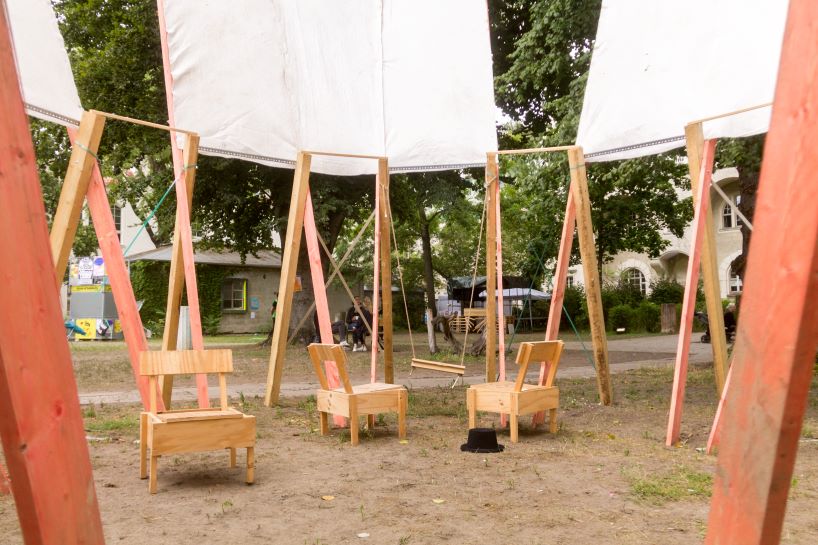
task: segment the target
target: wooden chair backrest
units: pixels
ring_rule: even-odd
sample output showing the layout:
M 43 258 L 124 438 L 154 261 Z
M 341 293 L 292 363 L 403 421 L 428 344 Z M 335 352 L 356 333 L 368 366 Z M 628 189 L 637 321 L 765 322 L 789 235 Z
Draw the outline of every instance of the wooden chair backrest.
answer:
M 150 376 L 150 412 L 156 412 L 156 398 L 158 377 L 164 375 L 197 374 L 204 374 L 217 373 L 219 377 L 220 403 L 222 411 L 227 409 L 227 398 L 226 373 L 231 373 L 233 369 L 232 350 L 228 349 L 216 349 L 212 350 L 149 351 L 140 353 L 140 375 Z
M 486 308 L 477 308 L 471 307 L 473 308 L 468 308 L 464 309 L 464 317 L 486 317 Z
M 515 391 L 520 392 L 524 383 L 528 367 L 531 362 L 547 362 L 548 366 L 548 373 L 543 386 L 549 387 L 553 386 L 554 381 L 564 345 L 563 341 L 522 342 L 516 360 L 520 367 L 515 384 Z
M 308 351 L 315 371 L 323 390 L 330 390 L 327 379 L 322 366 L 325 361 L 331 361 L 335 362 L 345 392 L 349 394 L 353 393 L 352 387 L 346 367 L 346 357 L 345 352 L 340 345 L 312 343 L 308 347 Z

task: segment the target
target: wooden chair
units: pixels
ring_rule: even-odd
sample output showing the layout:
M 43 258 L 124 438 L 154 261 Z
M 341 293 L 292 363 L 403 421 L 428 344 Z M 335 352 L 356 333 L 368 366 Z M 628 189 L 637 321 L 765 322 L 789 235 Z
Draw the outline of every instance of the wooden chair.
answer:
M 367 423 L 370 430 L 374 427 L 375 415 L 386 412 L 396 412 L 398 416 L 398 430 L 400 440 L 406 437 L 406 416 L 408 400 L 408 392 L 403 386 L 383 383 L 369 383 L 353 387 L 350 382 L 346 367 L 346 353 L 340 345 L 311 344 L 308 348 L 311 359 L 321 387 L 316 393 L 321 435 L 326 435 L 329 431 L 328 414 L 342 415 L 350 420 L 351 445 L 356 446 L 359 442 L 359 434 L 358 419 L 360 415 L 367 415 Z M 322 366 L 325 361 L 333 361 L 337 366 L 342 385 L 340 388 L 330 389 Z
M 247 448 L 247 462 L 246 483 L 251 484 L 254 479 L 254 449 L 256 434 L 255 417 L 246 415 L 228 406 L 226 380 L 225 375 L 233 370 L 231 349 L 196 351 L 150 351 L 140 353 L 140 373 L 149 377 L 150 387 L 150 402 L 149 411 L 140 413 L 140 478 L 144 479 L 148 477 L 146 462 L 149 448 L 150 452 L 149 492 L 155 494 L 157 490 L 157 460 L 161 455 L 230 449 L 230 467 L 236 467 L 236 448 Z M 219 373 L 220 404 L 219 408 L 173 410 L 157 413 L 157 379 L 162 375 L 196 374 L 197 373 Z
M 550 422 L 549 432 L 557 433 L 557 409 L 559 405 L 559 390 L 553 384 L 563 348 L 563 341 L 522 342 L 516 360 L 520 367 L 516 382 L 496 382 L 472 385 L 467 391 L 467 404 L 470 429 L 476 427 L 476 410 L 510 414 L 510 439 L 512 443 L 518 442 L 518 416 L 545 410 L 549 410 Z M 548 362 L 547 376 L 543 386 L 525 384 L 525 378 L 530 362 Z

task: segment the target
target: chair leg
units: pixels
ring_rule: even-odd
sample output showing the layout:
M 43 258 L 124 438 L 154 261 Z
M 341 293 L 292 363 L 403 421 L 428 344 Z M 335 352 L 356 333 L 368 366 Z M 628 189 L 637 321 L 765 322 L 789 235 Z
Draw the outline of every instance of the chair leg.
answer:
M 370 414 L 368 415 L 367 416 L 367 427 L 370 432 L 374 431 L 375 423 L 376 417 L 375 419 L 375 414 Z
M 247 463 L 246 484 L 253 484 L 254 480 L 254 447 L 247 447 Z
M 398 394 L 398 423 L 399 439 L 405 439 L 406 435 L 406 417 L 408 405 L 408 392 L 401 390 Z
M 154 495 L 157 491 L 157 466 L 158 456 L 154 456 L 151 452 L 150 460 L 149 483 L 149 492 Z
M 469 429 L 472 429 L 476 427 L 476 390 L 470 389 L 467 390 L 467 404 L 469 424 Z
M 235 468 L 237 464 L 236 461 L 236 449 L 232 447 L 229 448 L 230 452 L 230 463 L 229 467 L 231 468 Z
M 358 445 L 359 441 L 359 424 L 357 404 L 357 399 L 350 395 L 349 402 L 349 427 L 352 447 Z
M 320 435 L 324 436 L 328 434 L 329 432 L 328 413 L 324 412 L 319 412 L 319 421 Z
M 148 432 L 147 428 L 148 424 L 148 417 L 147 413 L 141 413 L 140 418 L 140 449 L 139 447 L 140 459 L 139 465 L 140 471 L 140 479 L 145 479 L 148 477 L 147 468 L 147 442 Z
M 549 410 L 549 420 L 550 418 L 549 433 L 556 434 L 558 430 L 557 421 L 557 409 L 555 408 Z
M 519 416 L 515 413 L 511 413 L 509 421 L 510 435 L 510 439 L 512 443 L 517 443 L 519 439 L 518 434 L 518 424 L 519 424 L 518 420 Z

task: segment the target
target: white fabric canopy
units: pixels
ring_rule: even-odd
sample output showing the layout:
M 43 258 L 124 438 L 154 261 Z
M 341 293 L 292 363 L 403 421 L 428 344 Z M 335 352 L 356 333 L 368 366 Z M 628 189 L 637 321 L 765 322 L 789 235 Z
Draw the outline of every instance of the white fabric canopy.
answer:
M 32 116 L 64 125 L 78 125 L 83 109 L 80 102 L 65 47 L 50 0 L 6 0 L 18 73 L 21 81 L 21 88 L 27 112 Z
M 238 157 L 275 166 L 292 166 L 299 150 L 388 156 L 391 171 L 435 170 L 485 164 L 486 152 L 497 149 L 488 18 L 485 0 L 246 0 L 240 3 L 217 0 L 169 0 L 165 4 L 176 125 L 201 133 L 201 153 L 227 157 Z M 376 173 L 376 161 L 314 156 L 312 171 L 342 175 Z
M 577 138 L 589 161 L 617 160 L 659 153 L 684 145 L 684 128 L 686 124 L 715 115 L 772 102 L 788 4 L 787 0 L 603 0 L 602 8 Z M 770 107 L 752 112 L 704 123 L 705 138 L 748 136 L 765 132 L 769 126 Z
M 524 300 L 528 299 L 533 300 L 551 300 L 551 294 L 539 290 L 526 288 L 513 288 L 502 290 L 503 299 L 519 299 Z M 487 296 L 487 290 L 483 290 L 479 295 L 479 297 L 483 298 Z M 500 293 L 496 289 L 495 293 L 495 297 Z

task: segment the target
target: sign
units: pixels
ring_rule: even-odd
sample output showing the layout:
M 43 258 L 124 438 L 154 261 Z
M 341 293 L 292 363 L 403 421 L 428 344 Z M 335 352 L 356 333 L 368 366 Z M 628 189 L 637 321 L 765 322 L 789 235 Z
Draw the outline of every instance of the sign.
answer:
M 293 292 L 301 292 L 302 290 L 302 279 L 300 275 L 295 276 L 294 288 Z
M 250 300 L 250 310 L 259 310 L 260 308 L 260 301 L 259 297 L 251 297 Z
M 93 259 L 93 263 L 92 276 L 98 278 L 105 277 L 105 270 L 104 261 L 102 257 L 97 257 Z
M 91 280 L 93 276 L 94 266 L 94 260 L 89 257 L 83 257 L 79 259 L 78 266 L 78 278 L 81 280 Z

